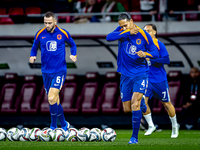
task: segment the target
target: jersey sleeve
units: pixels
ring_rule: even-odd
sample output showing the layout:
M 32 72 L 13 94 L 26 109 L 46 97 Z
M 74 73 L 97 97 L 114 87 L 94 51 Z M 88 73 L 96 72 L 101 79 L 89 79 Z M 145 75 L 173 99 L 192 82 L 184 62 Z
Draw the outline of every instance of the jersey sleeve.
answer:
M 147 58 L 158 58 L 159 57 L 159 53 L 154 43 L 153 42 L 152 38 L 151 38 L 150 34 L 145 31 L 144 31 L 146 34 L 147 39 L 147 43 L 146 47 L 148 51 L 149 52 L 145 52 Z
M 121 28 L 119 25 L 115 30 L 107 35 L 106 40 L 109 41 L 113 41 L 121 39 L 123 37 L 131 35 L 130 34 L 130 29 L 125 30 L 121 30 Z
M 71 55 L 77 56 L 75 55 L 77 55 L 77 48 L 75 43 L 68 31 L 64 30 L 67 32 L 66 40 L 65 40 L 70 47 Z
M 151 59 L 151 62 L 155 63 L 168 64 L 170 63 L 169 55 L 167 50 L 164 44 L 160 42 L 159 41 L 159 45 L 160 49 L 159 51 L 160 53 L 160 57 L 155 59 Z
M 34 38 L 34 42 L 32 46 L 32 48 L 30 53 L 30 57 L 33 56 L 37 56 L 37 52 L 39 45 L 39 39 L 37 35 L 38 35 L 38 32 L 37 32 Z

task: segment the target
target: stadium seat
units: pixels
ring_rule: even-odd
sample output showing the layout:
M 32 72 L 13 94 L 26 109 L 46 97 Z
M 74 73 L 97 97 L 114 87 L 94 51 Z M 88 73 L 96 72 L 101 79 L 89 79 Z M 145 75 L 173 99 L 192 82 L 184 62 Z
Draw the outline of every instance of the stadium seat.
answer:
M 105 83 L 105 84 L 102 91 L 101 95 L 98 97 L 97 102 L 102 104 L 100 104 L 103 114 L 104 113 L 110 113 L 115 114 L 120 112 L 120 108 L 116 107 L 119 105 L 117 101 L 118 99 L 118 83 L 116 82 L 107 82 L 109 83 Z
M 0 15 L 5 15 L 6 13 L 6 8 L 0 8 Z
M 88 82 L 90 83 L 85 83 L 81 93 L 78 97 L 77 100 L 76 108 L 81 109 L 81 112 L 84 114 L 97 114 L 99 112 L 99 108 L 95 108 L 95 103 L 97 92 L 98 83 L 96 82 Z
M 4 76 L 4 81 L 3 86 L 1 91 L 0 100 L 0 108 L 1 114 L 16 114 L 17 112 L 17 110 L 14 105 L 15 105 L 17 93 L 18 81 L 18 77 L 17 73 L 6 73 Z
M 120 78 L 119 77 L 119 73 L 117 72 L 107 72 L 105 76 L 106 78 L 106 82 L 118 82 L 119 83 Z
M 65 81 L 66 82 L 76 82 L 77 78 L 77 75 L 75 74 L 67 74 Z
M 12 20 L 13 20 L 14 24 L 25 23 L 26 17 L 26 16 L 22 7 L 12 7 L 14 8 L 10 8 L 8 12 L 9 15 Z
M 26 15 L 31 14 L 41 14 L 41 8 L 39 7 L 27 7 L 25 11 L 25 13 Z
M 97 82 L 99 78 L 99 73 L 97 72 L 87 72 L 85 76 L 85 82 Z
M 24 15 L 24 11 L 22 7 L 12 7 L 14 8 L 10 8 L 8 12 L 9 15 Z
M 37 113 L 39 109 L 35 107 L 36 92 L 37 82 L 37 76 L 35 75 L 25 75 L 24 78 L 24 83 L 21 90 L 20 95 L 17 97 L 15 107 L 18 109 L 20 109 L 20 112 L 23 114 L 35 114 Z
M 180 81 L 171 81 L 168 83 L 169 87 L 169 91 L 171 102 L 175 108 L 176 112 L 180 112 L 182 110 L 180 105 L 178 104 L 180 104 L 180 100 L 179 93 L 180 95 L 179 91 L 180 93 L 180 88 L 181 84 Z
M 15 114 L 17 113 L 17 109 L 15 108 L 16 96 L 16 92 L 17 84 L 15 83 L 8 83 L 4 85 L 1 91 L 0 100 L 1 107 L 0 111 L 1 109 L 1 114 Z
M 181 95 L 180 91 L 181 85 L 180 79 L 181 79 L 182 72 L 180 71 L 169 71 L 168 74 L 168 78 L 169 92 L 171 100 L 171 102 L 174 106 L 177 112 L 180 112 L 182 109 Z
M 79 110 L 77 109 L 79 108 L 75 108 L 76 101 L 76 97 L 77 83 L 73 82 L 68 82 L 63 84 L 65 85 L 62 88 L 60 95 L 60 101 L 63 108 L 64 113 L 67 114 L 77 114 Z
M 3 25 L 14 24 L 13 20 L 9 17 L 3 17 L 5 18 L 0 18 L 0 24 Z

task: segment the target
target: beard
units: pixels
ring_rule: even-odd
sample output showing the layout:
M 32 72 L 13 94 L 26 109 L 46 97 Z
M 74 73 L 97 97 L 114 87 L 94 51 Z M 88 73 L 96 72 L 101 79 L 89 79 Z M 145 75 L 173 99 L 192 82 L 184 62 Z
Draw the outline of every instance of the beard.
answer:
M 53 27 L 48 30 L 47 28 L 47 31 L 50 32 L 54 29 L 54 25 Z

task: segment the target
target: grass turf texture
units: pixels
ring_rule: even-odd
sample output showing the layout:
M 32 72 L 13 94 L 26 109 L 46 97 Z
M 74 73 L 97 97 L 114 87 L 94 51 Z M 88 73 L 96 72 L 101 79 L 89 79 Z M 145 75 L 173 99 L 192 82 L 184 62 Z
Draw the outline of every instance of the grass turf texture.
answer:
M 62 142 L 41 142 L 43 141 L 35 142 L 19 142 L 21 141 L 12 142 L 7 140 L 5 141 L 0 141 L 0 149 L 5 150 L 15 150 L 17 149 L 22 150 L 27 149 L 32 150 L 51 150 L 49 149 L 58 150 L 64 149 L 67 150 L 75 150 L 79 149 L 84 150 L 100 150 L 104 149 L 109 150 L 124 150 L 128 149 L 133 150 L 137 149 L 146 150 L 186 150 L 184 149 L 193 150 L 200 150 L 200 130 L 180 130 L 179 135 L 179 137 L 175 139 L 171 139 L 171 130 L 164 130 L 160 132 L 155 132 L 150 136 L 144 136 L 144 131 L 140 130 L 139 135 L 139 143 L 137 144 L 128 145 L 128 142 L 132 132 L 132 130 L 115 130 L 117 134 L 117 139 L 113 142 L 102 142 L 104 141 L 98 142 L 66 142 L 68 141 Z

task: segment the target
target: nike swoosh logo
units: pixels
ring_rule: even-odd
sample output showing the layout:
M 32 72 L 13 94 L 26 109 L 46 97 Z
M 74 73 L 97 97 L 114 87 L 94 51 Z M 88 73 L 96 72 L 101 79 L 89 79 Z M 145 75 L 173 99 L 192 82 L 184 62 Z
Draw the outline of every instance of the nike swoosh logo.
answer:
M 47 37 L 42 37 L 42 39 L 46 38 Z

